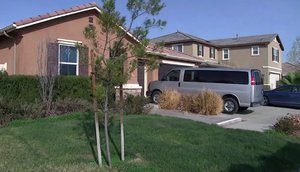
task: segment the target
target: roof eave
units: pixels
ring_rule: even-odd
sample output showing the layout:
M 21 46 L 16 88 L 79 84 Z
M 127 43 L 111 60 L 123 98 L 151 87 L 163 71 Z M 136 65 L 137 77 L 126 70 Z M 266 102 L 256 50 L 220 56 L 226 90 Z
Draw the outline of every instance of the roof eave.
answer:
M 4 32 L 8 33 L 12 31 L 16 30 L 17 26 L 15 24 L 11 24 L 11 25 L 5 27 L 1 29 L 0 30 L 0 36 L 4 35 Z

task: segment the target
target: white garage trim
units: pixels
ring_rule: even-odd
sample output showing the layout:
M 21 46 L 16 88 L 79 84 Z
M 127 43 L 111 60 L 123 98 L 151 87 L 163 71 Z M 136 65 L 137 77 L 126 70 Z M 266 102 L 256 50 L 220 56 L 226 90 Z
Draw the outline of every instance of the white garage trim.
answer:
M 267 69 L 273 69 L 282 71 L 282 69 L 280 68 L 278 68 L 270 66 L 262 66 L 262 68 Z
M 164 64 L 178 65 L 183 66 L 191 66 L 191 67 L 195 66 L 195 64 L 189 63 L 179 62 L 167 60 L 161 60 L 161 63 Z
M 281 72 L 271 71 L 268 73 L 272 73 L 281 75 Z

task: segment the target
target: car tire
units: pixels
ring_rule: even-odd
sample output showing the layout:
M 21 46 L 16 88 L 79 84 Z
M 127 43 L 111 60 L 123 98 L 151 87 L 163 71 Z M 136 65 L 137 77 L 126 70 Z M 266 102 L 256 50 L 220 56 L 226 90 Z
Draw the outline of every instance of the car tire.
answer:
M 248 107 L 239 107 L 239 111 L 244 111 L 248 109 Z
M 154 91 L 151 96 L 151 99 L 153 103 L 158 104 L 159 100 L 159 95 L 160 97 L 161 93 L 160 91 Z
M 265 106 L 269 105 L 269 98 L 267 96 L 263 96 L 263 103 L 261 103 Z
M 223 112 L 227 114 L 233 114 L 237 112 L 239 108 L 239 106 L 235 98 L 229 97 L 223 99 L 224 102 L 223 107 Z

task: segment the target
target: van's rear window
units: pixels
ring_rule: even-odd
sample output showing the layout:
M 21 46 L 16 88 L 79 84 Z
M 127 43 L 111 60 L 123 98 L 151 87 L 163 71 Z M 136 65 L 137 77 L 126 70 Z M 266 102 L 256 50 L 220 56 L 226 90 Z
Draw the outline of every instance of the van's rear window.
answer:
M 186 70 L 184 74 L 184 81 L 187 82 L 197 82 L 216 83 L 235 84 L 245 84 L 245 85 L 249 84 L 249 77 L 248 72 L 236 71 L 220 71 L 202 70 Z

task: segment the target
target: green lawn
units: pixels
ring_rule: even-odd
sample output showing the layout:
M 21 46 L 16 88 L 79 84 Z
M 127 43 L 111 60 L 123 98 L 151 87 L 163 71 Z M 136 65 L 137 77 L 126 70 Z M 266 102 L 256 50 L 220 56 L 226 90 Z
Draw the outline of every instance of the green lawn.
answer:
M 227 129 L 188 120 L 157 116 L 126 116 L 125 121 L 126 162 L 121 162 L 118 155 L 119 147 L 119 139 L 118 122 L 111 126 L 111 133 L 112 143 L 111 143 L 113 166 L 115 171 L 231 171 L 296 171 L 300 166 L 300 138 L 294 138 L 273 133 L 262 133 L 238 130 Z M 32 120 L 14 121 L 8 126 L 0 128 L 0 171 L 99 171 L 95 161 L 95 143 L 92 117 L 87 114 L 74 114 L 44 119 Z

